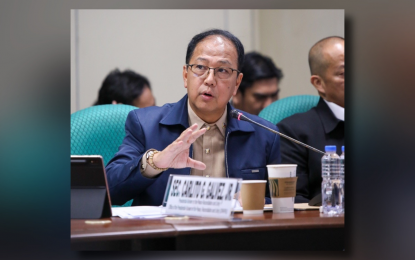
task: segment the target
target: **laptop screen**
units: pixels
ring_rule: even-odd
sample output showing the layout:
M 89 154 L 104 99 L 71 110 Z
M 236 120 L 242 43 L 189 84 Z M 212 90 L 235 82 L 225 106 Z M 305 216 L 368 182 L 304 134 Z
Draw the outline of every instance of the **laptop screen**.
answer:
M 101 156 L 71 156 L 71 188 L 106 188 L 106 181 L 105 170 Z
M 112 216 L 111 203 L 107 186 L 106 175 L 102 157 L 99 155 L 71 155 L 71 218 L 84 219 L 90 219 L 107 218 Z

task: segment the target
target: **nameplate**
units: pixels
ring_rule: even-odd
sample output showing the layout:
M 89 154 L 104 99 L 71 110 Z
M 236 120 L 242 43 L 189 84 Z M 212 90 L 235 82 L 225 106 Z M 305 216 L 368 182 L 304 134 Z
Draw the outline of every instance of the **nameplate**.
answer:
M 233 198 L 238 186 L 238 182 L 243 179 L 229 178 L 212 178 L 193 176 L 171 175 L 165 193 L 165 200 L 166 214 L 206 217 L 223 218 L 229 218 L 232 212 L 234 202 Z

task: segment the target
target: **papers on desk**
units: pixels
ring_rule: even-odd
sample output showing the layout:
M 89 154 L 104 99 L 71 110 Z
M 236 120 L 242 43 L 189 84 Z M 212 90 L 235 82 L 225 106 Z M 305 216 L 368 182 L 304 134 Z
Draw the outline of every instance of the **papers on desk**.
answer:
M 318 206 L 309 206 L 309 204 L 307 203 L 295 203 L 294 205 L 294 209 L 297 210 L 319 210 L 320 207 Z
M 112 215 L 117 216 L 121 218 L 129 218 L 127 219 L 138 218 L 145 219 L 166 217 L 165 208 L 158 206 L 133 206 L 129 207 L 112 207 Z M 308 203 L 294 203 L 294 210 L 318 210 L 320 206 L 309 206 Z M 236 213 L 242 213 L 243 209 L 240 205 L 238 201 L 235 201 L 236 204 L 233 211 Z M 272 211 L 272 204 L 264 204 L 264 211 Z
M 294 206 L 294 210 L 319 210 L 319 206 L 309 206 L 308 203 L 295 203 Z M 235 213 L 241 213 L 243 212 L 243 208 L 240 206 L 239 202 L 237 202 L 235 207 L 234 210 Z M 264 211 L 272 211 L 273 209 L 272 204 L 265 204 L 264 207 Z
M 238 202 L 236 207 L 235 205 L 235 207 L 233 211 L 235 213 L 242 213 L 243 211 L 243 206 L 242 208 Z M 273 209 L 272 204 L 265 204 L 264 207 L 264 211 L 272 211 Z
M 112 207 L 112 216 L 117 216 L 121 218 L 126 218 L 130 219 L 135 218 L 142 218 L 146 219 L 153 218 L 159 218 L 167 216 L 165 213 L 165 209 L 163 207 L 159 206 L 132 206 L 130 207 Z
M 233 212 L 236 213 L 241 213 L 243 212 L 243 208 L 240 204 L 239 201 L 234 199 L 235 206 Z M 272 205 L 273 204 L 265 204 L 264 207 L 264 211 L 271 211 L 273 210 Z

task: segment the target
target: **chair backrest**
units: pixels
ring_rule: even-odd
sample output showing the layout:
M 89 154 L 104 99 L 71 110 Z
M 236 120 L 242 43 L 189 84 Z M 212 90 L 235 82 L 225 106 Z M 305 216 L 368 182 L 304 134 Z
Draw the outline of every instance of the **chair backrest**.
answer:
M 71 114 L 71 155 L 102 155 L 105 166 L 113 156 L 114 156 L 122 142 L 125 135 L 125 124 L 128 113 L 138 107 L 127 105 L 116 105 L 108 104 L 89 107 Z
M 290 96 L 276 101 L 271 104 L 265 108 L 260 112 L 259 117 L 263 118 L 269 121 L 274 124 L 276 124 L 281 121 L 281 120 L 294 114 L 299 113 L 305 112 L 316 106 L 319 100 L 319 96 L 307 95 L 298 95 L 294 96 Z

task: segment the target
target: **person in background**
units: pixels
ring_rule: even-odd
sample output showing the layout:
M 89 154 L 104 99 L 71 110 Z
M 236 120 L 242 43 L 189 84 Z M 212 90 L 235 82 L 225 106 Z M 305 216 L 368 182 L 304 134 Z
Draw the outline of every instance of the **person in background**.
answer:
M 280 90 L 279 83 L 283 76 L 281 69 L 277 68 L 273 62 L 269 57 L 264 56 L 257 52 L 250 52 L 245 55 L 245 59 L 241 71 L 244 75 L 241 83 L 236 95 L 232 98 L 232 102 L 235 108 L 236 108 L 254 115 L 258 115 L 260 111 L 278 99 Z
M 317 42 L 309 51 L 309 64 L 311 72 L 311 84 L 317 89 L 320 99 L 317 106 L 304 113 L 295 114 L 280 121 L 277 125 L 282 133 L 318 149 L 324 151 L 326 145 L 337 145 L 337 154 L 341 154 L 341 147 L 344 143 L 344 72 L 345 68 L 344 55 L 344 39 L 340 37 L 327 37 Z M 306 202 L 321 194 L 321 162 L 322 154 L 309 150 L 302 146 L 282 138 L 281 141 L 281 149 L 282 163 L 287 164 L 297 164 L 297 189 L 295 203 L 302 203 Z
M 133 110 L 128 115 L 125 126 L 126 135 L 118 151 L 105 167 L 112 204 L 121 205 L 133 198 L 132 206 L 145 205 L 161 205 L 169 176 L 175 174 L 225 178 L 239 178 L 251 180 L 269 180 L 266 165 L 280 163 L 280 150 L 279 136 L 249 122 L 237 120 L 231 116 L 232 107 L 228 101 L 235 95 L 243 76 L 240 71 L 244 57 L 244 49 L 240 40 L 228 31 L 213 29 L 196 35 L 192 38 L 187 47 L 185 63 L 182 68 L 183 83 L 188 92 L 179 102 Z M 246 116 L 278 131 L 275 125 L 257 116 L 247 114 Z M 271 203 L 268 185 L 266 191 L 267 203 Z M 167 67 L 160 71 L 174 69 Z
M 150 84 L 147 78 L 131 70 L 127 70 L 120 72 L 117 68 L 108 74 L 104 80 L 98 94 L 98 99 L 94 105 L 111 104 L 123 104 L 130 105 L 142 108 L 155 105 L 155 99 L 152 93 Z

